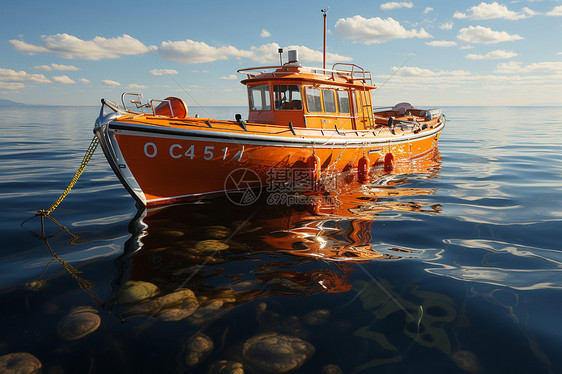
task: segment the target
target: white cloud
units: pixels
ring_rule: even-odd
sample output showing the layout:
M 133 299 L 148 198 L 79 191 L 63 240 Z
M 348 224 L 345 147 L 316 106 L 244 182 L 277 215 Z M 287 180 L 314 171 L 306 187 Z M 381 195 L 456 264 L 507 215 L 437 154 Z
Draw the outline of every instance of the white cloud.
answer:
M 62 71 L 77 71 L 80 70 L 76 67 L 72 65 L 65 65 L 52 63 L 51 66 L 53 70 Z
M 510 61 L 512 62 L 500 63 L 497 65 L 496 72 L 507 74 L 517 74 L 535 72 L 542 72 L 562 74 L 562 62 L 541 62 L 524 65 L 520 62 Z
M 171 75 L 176 75 L 179 73 L 175 70 L 171 69 L 152 69 L 151 71 L 150 69 L 150 74 L 156 76 Z
M 187 64 L 205 63 L 220 60 L 225 60 L 231 57 L 251 57 L 251 52 L 240 50 L 232 46 L 213 47 L 203 42 L 199 42 L 187 39 L 183 41 L 163 41 L 158 49 L 161 56 L 167 60 Z
M 494 74 L 480 75 L 476 74 L 454 75 L 439 75 L 438 72 L 426 71 L 423 76 L 401 76 L 395 75 L 384 88 L 384 102 L 398 102 L 404 98 L 404 92 L 408 92 L 408 96 L 413 104 L 431 106 L 458 105 L 562 105 L 562 99 L 559 94 L 562 83 L 562 74 L 535 74 L 531 75 L 511 74 Z M 374 75 L 375 81 L 384 81 L 392 75 Z M 376 101 L 382 100 L 382 95 Z
M 128 89 L 137 90 L 142 90 L 147 88 L 147 86 L 146 85 L 134 84 L 128 84 L 126 88 Z
M 556 6 L 550 11 L 546 13 L 546 15 L 551 16 L 562 16 L 562 6 Z
M 422 13 L 423 14 L 427 14 L 433 11 L 434 9 L 430 7 L 426 7 Z
M 412 8 L 414 4 L 411 2 L 387 2 L 389 3 L 384 3 L 380 5 L 380 9 L 385 10 L 390 10 L 398 8 Z
M 47 83 L 52 82 L 42 74 L 30 74 L 24 71 L 18 71 L 7 69 L 0 68 L 0 81 L 7 82 L 26 82 Z
M 432 41 L 428 42 L 425 42 L 426 45 L 436 47 L 446 47 L 455 46 L 458 44 L 454 41 Z
M 75 84 L 75 81 L 65 75 L 61 75 L 63 76 L 56 76 L 52 77 L 52 80 L 57 83 L 66 84 Z
M 524 7 L 522 13 L 509 10 L 505 5 L 494 2 L 489 4 L 482 2 L 478 5 L 470 8 L 465 13 L 459 12 L 455 12 L 453 16 L 455 18 L 462 19 L 485 20 L 502 18 L 500 19 L 517 20 L 527 18 L 536 14 L 537 13 L 528 8 Z
M 102 84 L 106 86 L 115 87 L 121 86 L 121 83 L 111 80 L 102 80 Z
M 228 80 L 234 80 L 238 78 L 239 77 L 234 74 L 232 74 L 228 76 L 224 76 L 219 79 Z
M 475 46 L 467 45 L 463 45 L 465 46 L 461 46 L 460 49 L 463 50 L 473 49 L 474 47 Z
M 20 52 L 24 54 L 33 55 L 39 53 L 50 52 L 47 48 L 40 46 L 29 44 L 21 40 L 9 40 L 9 43 L 12 44 L 15 49 Z
M 281 47 L 276 43 L 269 43 L 257 47 L 253 46 L 250 49 L 252 60 L 261 63 L 278 63 L 279 59 L 278 49 Z M 323 60 L 323 51 L 315 50 L 305 46 L 290 45 L 283 48 L 285 51 L 292 50 L 298 50 L 298 58 L 299 62 L 318 62 Z M 325 55 L 328 62 L 347 62 L 352 61 L 353 58 L 329 52 Z
M 52 63 L 51 65 L 42 65 L 36 66 L 33 68 L 37 70 L 50 71 L 54 71 L 52 70 L 61 71 L 76 71 L 80 70 L 76 67 L 72 65 L 65 65 Z
M 22 83 L 16 82 L 6 82 L 0 81 L 0 90 L 17 90 L 25 87 L 26 86 Z
M 84 78 L 79 78 L 78 81 L 80 81 L 82 83 L 87 84 L 91 82 L 87 79 L 85 78 Z
M 278 63 L 279 59 L 278 49 L 280 45 L 274 42 L 272 43 L 265 44 L 258 46 L 254 46 L 250 47 L 251 54 L 252 54 L 251 58 L 255 61 L 261 63 Z M 299 50 L 299 60 L 300 58 L 300 52 Z
M 480 26 L 469 26 L 468 28 L 464 28 L 460 29 L 457 38 L 464 41 L 471 43 L 478 43 L 489 44 L 502 42 L 507 41 L 521 40 L 523 39 L 520 35 L 514 34 L 510 34 L 504 31 L 495 31 L 489 28 Z
M 39 70 L 48 71 L 52 71 L 52 67 L 48 65 L 40 65 L 38 66 L 34 66 L 34 69 Z
M 124 55 L 144 54 L 154 51 L 158 52 L 164 59 L 186 64 L 205 63 L 232 58 L 247 58 L 257 61 L 264 61 L 271 62 L 278 61 L 277 44 L 273 43 L 263 45 L 245 50 L 239 49 L 230 45 L 214 47 L 204 42 L 200 42 L 187 39 L 180 41 L 164 41 L 158 46 L 146 46 L 138 40 L 126 34 L 119 37 L 111 38 L 96 37 L 88 41 L 83 40 L 68 34 L 55 34 L 57 35 L 42 36 L 42 45 L 32 45 L 19 40 L 11 40 L 10 42 L 17 51 L 29 54 L 51 52 L 70 59 L 76 58 L 90 60 L 95 60 L 117 58 Z M 289 48 L 298 48 L 301 56 L 301 61 L 322 61 L 322 53 L 304 46 L 289 46 Z M 79 70 L 76 66 L 54 64 L 48 65 L 39 65 L 34 68 L 47 71 L 62 70 Z M 333 53 L 327 53 L 327 59 L 333 61 L 351 61 L 351 58 Z M 149 72 L 153 75 L 177 74 L 177 70 L 154 69 Z M 419 33 L 415 30 L 406 32 L 410 35 L 427 33 L 422 29 Z M 263 29 L 262 36 L 269 34 L 267 30 Z M 276 46 L 269 51 L 270 46 Z
M 361 16 L 357 15 L 349 18 L 342 18 L 337 21 L 335 25 L 335 34 L 341 37 L 358 41 L 367 45 L 375 43 L 383 43 L 393 39 L 420 38 L 429 38 L 433 37 L 422 28 L 419 31 L 414 29 L 410 30 L 406 30 L 399 22 L 391 18 L 383 19 L 378 17 L 366 19 Z
M 293 49 L 298 51 L 298 57 L 299 61 L 304 62 L 317 62 L 322 61 L 323 57 L 323 51 L 316 50 L 303 46 L 292 45 L 287 47 L 287 50 L 293 50 Z M 327 52 L 326 57 L 327 62 L 332 62 L 330 63 L 339 62 L 347 62 L 352 61 L 353 58 L 333 53 Z
M 405 66 L 401 68 L 399 67 L 393 66 L 391 71 L 396 72 L 396 76 L 407 77 L 432 77 L 449 76 L 453 76 L 457 77 L 470 75 L 470 73 L 465 71 L 460 70 L 452 71 L 433 71 L 428 69 L 416 67 L 409 67 Z
M 445 30 L 451 30 L 453 27 L 453 22 L 448 22 L 446 23 L 441 25 L 440 28 L 440 29 Z
M 261 34 L 260 32 L 260 37 L 265 38 L 267 38 L 271 36 L 271 33 L 266 30 L 267 29 L 262 29 Z
M 83 40 L 68 34 L 67 33 L 52 35 L 41 35 L 42 45 L 32 45 L 19 40 L 9 40 L 15 49 L 23 53 L 28 54 L 43 53 L 48 52 L 57 54 L 64 58 L 71 59 L 98 60 L 118 58 L 123 55 L 135 55 L 148 53 L 155 48 L 146 46 L 138 40 L 126 34 L 112 38 L 106 38 L 97 36 L 90 40 Z
M 476 54 L 470 54 L 466 55 L 467 60 L 468 59 L 475 60 L 479 60 L 502 59 L 509 59 L 514 57 L 518 55 L 517 53 L 511 51 L 499 50 L 496 50 L 489 52 L 484 55 Z

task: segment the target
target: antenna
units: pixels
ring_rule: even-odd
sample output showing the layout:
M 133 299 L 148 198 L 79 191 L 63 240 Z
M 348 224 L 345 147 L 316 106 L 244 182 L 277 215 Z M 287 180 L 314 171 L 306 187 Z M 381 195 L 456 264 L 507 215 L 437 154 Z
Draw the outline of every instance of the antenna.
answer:
M 384 81 L 382 85 L 378 87 L 376 91 L 374 91 L 373 96 L 382 89 L 383 86 L 400 71 L 409 60 L 415 55 L 414 53 L 410 53 L 406 60 L 401 64 L 399 68 L 395 70 L 393 74 Z
M 329 7 L 328 7 L 324 9 L 321 9 L 322 14 L 323 12 L 324 25 L 324 29 L 323 48 L 323 69 L 326 69 L 326 24 L 327 14 L 329 10 Z

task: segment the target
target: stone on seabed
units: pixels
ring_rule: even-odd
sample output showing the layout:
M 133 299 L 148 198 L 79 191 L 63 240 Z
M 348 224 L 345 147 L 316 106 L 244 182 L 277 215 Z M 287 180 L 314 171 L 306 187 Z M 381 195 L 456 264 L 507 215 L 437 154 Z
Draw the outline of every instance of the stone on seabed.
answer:
M 148 298 L 152 297 L 158 293 L 158 287 L 151 283 L 143 281 L 129 281 L 125 283 L 125 284 L 121 293 L 119 297 L 119 301 L 124 304 L 135 303 Z
M 316 350 L 313 345 L 299 338 L 293 336 L 280 334 L 273 332 L 253 336 L 246 341 L 243 348 L 243 354 L 246 360 L 254 367 L 262 372 L 271 373 L 284 373 L 300 367 Z
M 19 352 L 15 353 L 12 353 L 0 356 L 0 373 L 5 374 L 32 374 L 39 373 L 42 366 L 41 362 L 37 358 L 31 354 L 26 352 Z
M 59 322 L 57 329 L 58 334 L 65 340 L 77 340 L 82 338 L 97 330 L 101 323 L 101 319 L 94 309 L 89 307 L 79 307 L 75 308 Z
M 187 355 L 185 360 L 188 366 L 194 366 L 198 364 L 205 359 L 212 350 L 214 346 L 212 339 L 208 336 L 202 333 L 197 333 L 189 339 L 187 346 Z

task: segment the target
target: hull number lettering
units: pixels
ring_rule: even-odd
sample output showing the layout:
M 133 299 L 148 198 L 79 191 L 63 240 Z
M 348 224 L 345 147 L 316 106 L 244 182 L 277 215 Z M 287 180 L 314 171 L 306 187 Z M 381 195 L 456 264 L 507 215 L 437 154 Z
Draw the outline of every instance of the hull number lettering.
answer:
M 195 148 L 195 145 L 191 145 L 186 148 L 179 144 L 172 144 L 168 150 L 169 156 L 174 159 L 179 159 L 186 158 L 193 160 L 198 153 Z M 207 144 L 203 149 L 199 150 L 200 156 L 205 160 L 211 160 L 215 157 L 215 153 L 224 160 L 227 160 L 228 147 L 218 150 L 220 149 L 215 150 L 215 147 Z M 158 153 L 157 145 L 151 142 L 147 142 L 144 146 L 144 152 L 145 156 L 152 158 L 156 157 Z M 244 148 L 243 148 L 234 155 L 233 159 L 237 161 L 241 161 Z
M 144 152 L 146 156 L 150 158 L 154 158 L 157 154 L 157 148 L 155 144 L 150 142 L 149 142 L 144 145 Z

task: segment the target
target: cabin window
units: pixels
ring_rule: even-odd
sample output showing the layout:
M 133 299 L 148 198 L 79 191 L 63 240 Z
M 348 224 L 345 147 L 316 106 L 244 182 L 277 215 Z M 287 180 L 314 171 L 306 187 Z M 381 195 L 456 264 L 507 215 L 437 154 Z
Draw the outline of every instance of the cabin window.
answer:
M 356 115 L 360 113 L 359 112 L 363 113 L 364 111 L 363 105 L 363 101 L 361 96 L 361 92 L 357 91 L 353 96 L 352 94 L 353 103 L 355 110 Z
M 339 111 L 341 113 L 350 113 L 349 92 L 347 91 L 342 91 L 338 90 L 337 92 L 337 96 Z
M 302 103 L 301 96 L 300 87 L 296 85 L 273 85 L 275 109 L 278 110 L 302 110 Z
M 334 113 L 336 112 L 335 91 L 331 89 L 323 89 L 322 92 L 324 108 L 325 113 Z
M 310 87 L 306 87 L 306 100 L 308 112 L 322 112 L 322 109 L 320 95 L 320 90 L 315 88 Z
M 250 110 L 255 111 L 266 111 L 271 110 L 269 86 L 267 83 L 263 85 L 252 86 L 249 88 L 250 92 Z

